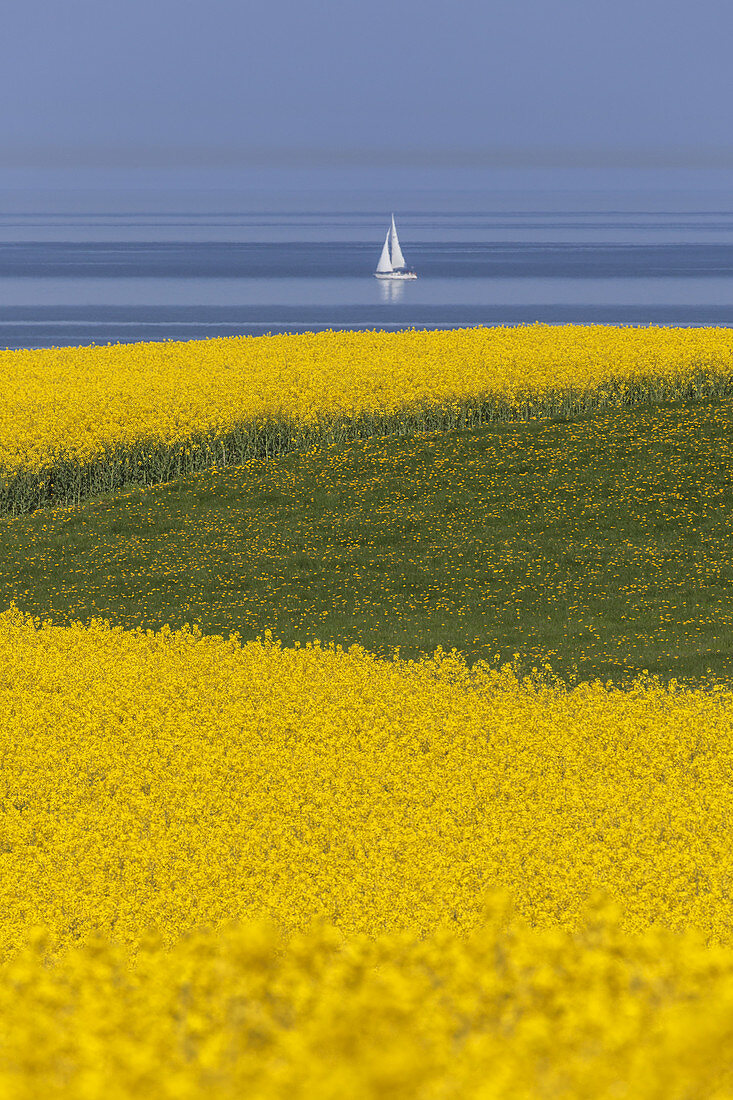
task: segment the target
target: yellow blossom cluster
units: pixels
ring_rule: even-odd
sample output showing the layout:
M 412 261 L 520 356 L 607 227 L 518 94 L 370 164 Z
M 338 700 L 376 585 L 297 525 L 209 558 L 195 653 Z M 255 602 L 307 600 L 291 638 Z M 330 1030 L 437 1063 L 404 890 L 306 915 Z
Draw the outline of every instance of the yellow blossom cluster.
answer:
M 733 912 L 730 905 L 733 724 L 733 692 L 726 687 L 692 690 L 643 678 L 625 691 L 598 682 L 575 687 L 517 678 L 512 668 L 468 667 L 455 652 L 416 662 L 378 660 L 360 648 L 281 647 L 268 636 L 248 644 L 187 630 L 125 631 L 98 621 L 66 627 L 39 624 L 12 608 L 0 617 L 0 807 L 0 1096 L 114 1100 L 258 1097 L 389 1098 L 646 1098 L 733 1097 Z
M 342 331 L 196 341 L 0 352 L 0 510 L 20 512 L 48 501 L 73 501 L 127 484 L 158 483 L 193 470 L 278 453 L 313 439 L 344 439 L 391 431 L 428 430 L 508 418 L 559 415 L 644 401 L 729 393 L 733 382 L 733 337 L 730 329 L 635 328 L 604 326 L 537 326 L 390 333 Z
M 487 898 L 478 922 L 468 937 L 444 928 L 422 938 L 412 933 L 345 937 L 326 924 L 284 939 L 272 924 L 253 922 L 191 933 L 166 952 L 155 933 L 142 937 L 135 955 L 112 939 L 97 937 L 51 961 L 45 931 L 34 929 L 26 947 L 0 968 L 0 1095 L 17 1100 L 331 1100 L 688 1100 L 730 1100 L 733 1088 L 733 949 L 705 947 L 695 935 L 654 928 L 633 935 L 622 931 L 618 911 L 601 897 L 591 900 L 579 929 L 533 928 L 515 914 L 502 893 Z
M 456 653 L 417 662 L 379 660 L 360 648 L 282 647 L 268 638 L 245 644 L 192 631 L 129 632 L 95 621 L 88 626 L 40 626 L 13 608 L 0 617 L 0 801 L 3 811 L 0 893 L 0 949 L 5 955 L 22 943 L 26 926 L 44 924 L 61 945 L 92 932 L 112 933 L 129 944 L 153 925 L 170 944 L 191 927 L 259 916 L 290 932 L 323 918 L 348 933 L 427 932 L 442 924 L 468 931 L 475 923 L 484 891 L 500 886 L 511 891 L 521 915 L 535 924 L 576 927 L 587 896 L 600 885 L 624 907 L 624 927 L 632 932 L 654 924 L 697 929 L 712 941 L 733 943 L 730 765 L 733 748 L 733 693 L 727 688 L 703 691 L 640 680 L 627 691 L 596 683 L 567 688 L 518 680 L 511 668 L 469 667 Z

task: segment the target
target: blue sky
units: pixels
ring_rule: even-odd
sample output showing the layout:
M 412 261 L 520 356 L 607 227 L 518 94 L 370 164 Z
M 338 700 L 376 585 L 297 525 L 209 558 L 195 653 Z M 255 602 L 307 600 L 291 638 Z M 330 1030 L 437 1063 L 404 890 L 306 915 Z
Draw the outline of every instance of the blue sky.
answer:
M 667 0 L 511 0 L 438 2 L 434 0 L 237 0 L 4 0 L 0 138 L 5 163 L 43 164 L 71 154 L 78 162 L 118 164 L 135 157 L 152 165 L 195 165 L 201 155 L 218 157 L 223 167 L 242 163 L 305 164 L 376 163 L 380 156 L 420 167 L 447 163 L 525 165 L 605 160 L 621 163 L 705 165 L 731 159 L 733 71 L 730 56 L 733 9 L 717 0 L 674 5 Z
M 716 0 L 696 0 L 676 5 L 668 0 L 367 0 L 4 0 L 3 55 L 0 67 L 0 184 L 1 188 L 128 186 L 133 179 L 151 186 L 299 188 L 316 179 L 319 185 L 376 187 L 388 179 L 391 186 L 493 186 L 512 190 L 536 180 L 573 180 L 580 186 L 666 178 L 694 187 L 701 171 L 710 171 L 723 189 L 733 182 L 733 133 L 731 129 L 733 8 Z

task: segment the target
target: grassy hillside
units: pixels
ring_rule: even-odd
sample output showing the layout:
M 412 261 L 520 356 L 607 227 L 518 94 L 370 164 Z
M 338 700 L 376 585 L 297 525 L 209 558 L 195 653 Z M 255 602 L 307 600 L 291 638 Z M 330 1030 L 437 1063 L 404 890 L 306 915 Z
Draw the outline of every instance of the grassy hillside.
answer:
M 120 624 L 153 627 L 197 620 L 205 630 L 255 636 L 268 627 L 286 643 L 315 637 L 410 656 L 456 646 L 470 659 L 521 656 L 530 664 L 547 658 L 560 674 L 620 679 L 641 669 L 685 679 L 733 674 L 733 567 L 730 550 L 733 527 L 733 400 L 598 413 L 578 420 L 491 425 L 468 431 L 375 440 L 335 446 L 204 474 L 154 489 L 135 491 L 69 509 L 39 512 L 0 524 L 0 607 L 14 600 L 25 610 L 63 622 L 100 614 Z

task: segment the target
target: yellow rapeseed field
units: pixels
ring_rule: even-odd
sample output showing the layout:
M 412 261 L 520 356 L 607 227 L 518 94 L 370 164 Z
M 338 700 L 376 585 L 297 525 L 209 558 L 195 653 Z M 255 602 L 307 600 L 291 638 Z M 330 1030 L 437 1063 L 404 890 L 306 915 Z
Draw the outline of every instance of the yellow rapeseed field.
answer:
M 40 626 L 13 609 L 0 616 L 0 748 L 3 764 L 0 913 L 0 1096 L 27 1098 L 345 1097 L 442 1098 L 627 1097 L 635 1099 L 733 1096 L 733 910 L 731 906 L 733 691 L 663 688 L 646 677 L 625 692 L 596 682 L 569 689 L 519 681 L 511 668 L 468 667 L 456 653 L 418 662 L 377 660 L 362 649 L 282 648 L 268 636 L 248 644 L 189 631 L 132 632 L 104 625 Z
M 165 952 L 154 932 L 142 938 L 133 961 L 129 949 L 101 937 L 71 949 L 54 966 L 48 958 L 45 932 L 35 930 L 27 947 L 0 969 L 0 1095 L 9 1100 L 369 1100 L 726 1100 L 733 1095 L 733 950 L 706 947 L 694 936 L 654 927 L 635 935 L 622 932 L 617 910 L 599 900 L 590 904 L 581 929 L 533 928 L 516 916 L 502 894 L 488 899 L 476 928 L 465 938 L 445 929 L 422 938 L 412 933 L 345 937 L 325 924 L 283 940 L 274 927 L 258 922 L 193 933 Z
M 428 332 L 329 332 L 213 340 L 0 352 L 0 510 L 23 512 L 46 501 L 70 502 L 126 484 L 157 483 L 196 469 L 279 452 L 314 439 L 343 439 L 389 431 L 427 430 L 508 418 L 559 415 L 635 402 L 730 393 L 733 382 L 733 336 L 730 329 L 629 328 L 605 326 L 553 326 L 539 325 Z

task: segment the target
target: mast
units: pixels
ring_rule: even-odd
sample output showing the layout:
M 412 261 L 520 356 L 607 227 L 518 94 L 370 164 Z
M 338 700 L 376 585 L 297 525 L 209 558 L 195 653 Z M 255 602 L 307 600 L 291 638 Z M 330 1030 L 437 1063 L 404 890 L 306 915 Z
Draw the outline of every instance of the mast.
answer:
M 391 228 L 388 235 L 390 239 L 391 253 L 391 262 L 393 268 L 402 268 L 406 267 L 406 262 L 402 253 L 399 242 L 395 225 L 394 214 L 392 214 Z
M 392 271 L 393 267 L 390 257 L 389 248 L 390 230 L 388 230 L 378 264 L 376 269 L 377 273 L 388 273 Z

